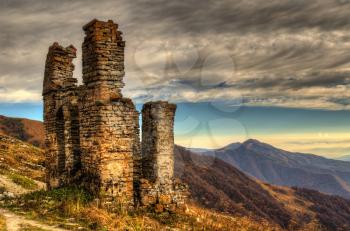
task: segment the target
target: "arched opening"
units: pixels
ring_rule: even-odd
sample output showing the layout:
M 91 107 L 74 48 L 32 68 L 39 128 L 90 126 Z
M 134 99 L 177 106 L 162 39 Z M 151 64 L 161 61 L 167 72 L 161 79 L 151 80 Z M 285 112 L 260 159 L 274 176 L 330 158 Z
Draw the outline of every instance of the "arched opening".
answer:
M 80 141 L 80 134 L 79 117 L 79 113 L 78 108 L 79 107 L 75 106 L 71 108 L 70 113 L 70 126 L 71 126 L 70 130 L 70 134 L 72 145 L 73 163 L 72 170 L 72 174 L 74 174 L 81 169 L 81 160 Z
M 65 170 L 66 161 L 65 144 L 65 133 L 64 135 L 65 129 L 65 124 L 63 112 L 62 108 L 60 108 L 57 113 L 56 116 L 56 131 L 58 154 L 58 173 L 63 173 Z

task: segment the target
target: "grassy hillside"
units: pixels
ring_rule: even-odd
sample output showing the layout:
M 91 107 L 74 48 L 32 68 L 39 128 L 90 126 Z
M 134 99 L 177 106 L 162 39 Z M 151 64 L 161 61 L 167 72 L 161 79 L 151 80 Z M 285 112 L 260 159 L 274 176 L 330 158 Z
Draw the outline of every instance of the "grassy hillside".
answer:
M 190 202 L 186 212 L 177 214 L 155 214 L 148 211 L 129 213 L 123 211 L 113 214 L 107 213 L 96 207 L 95 203 L 87 193 L 78 188 L 64 188 L 47 192 L 38 190 L 44 178 L 44 155 L 41 149 L 11 137 L 0 135 L 0 185 L 3 178 L 22 189 L 18 194 L 24 195 L 14 198 L 4 197 L 0 202 L 1 206 L 26 216 L 31 219 L 38 219 L 51 224 L 58 224 L 71 230 L 77 230 L 83 227 L 87 230 L 166 230 L 170 228 L 176 228 L 180 230 L 306 230 L 349 230 L 350 224 L 350 201 L 340 197 L 328 196 L 318 192 L 303 189 L 271 186 L 252 179 L 237 169 L 223 161 L 214 158 L 197 155 L 181 147 L 176 147 L 176 175 L 189 185 L 191 194 Z M 17 188 L 9 184 L 0 189 L 0 194 Z
M 23 175 L 28 177 L 28 178 L 40 181 L 44 181 L 44 159 L 45 161 L 43 150 L 32 145 L 21 141 L 11 137 L 7 136 L 0 135 L 0 173 L 7 174 L 11 178 L 21 181 L 17 175 Z
M 34 146 L 11 137 L 0 135 L 0 195 L 5 195 L 5 197 L 1 196 L 0 203 L 0 207 L 10 210 L 29 219 L 38 220 L 45 223 L 58 226 L 72 230 L 107 230 L 167 230 L 171 227 L 181 230 L 232 230 L 232 228 L 239 230 L 280 230 L 277 226 L 273 225 L 266 221 L 256 221 L 247 216 L 229 216 L 194 205 L 189 205 L 186 213 L 176 214 L 155 214 L 149 211 L 145 211 L 134 213 L 128 213 L 124 211 L 114 214 L 107 213 L 101 209 L 97 208 L 88 193 L 76 188 L 65 188 L 49 191 L 40 190 L 44 176 L 44 155 L 42 150 Z M 14 198 L 6 196 L 8 192 L 15 195 L 21 195 Z M 27 224 L 27 230 L 31 230 Z
M 44 130 L 43 123 L 39 121 L 36 121 L 27 119 L 17 118 L 13 118 L 2 116 L 0 114 L 0 134 L 10 136 L 29 143 L 39 147 L 43 147 L 44 143 Z
M 5 207 L 17 213 L 25 215 L 28 218 L 41 221 L 51 225 L 58 225 L 69 230 L 148 230 L 231 230 L 274 231 L 282 230 L 280 228 L 271 224 L 266 221 L 256 221 L 248 217 L 240 216 L 229 216 L 196 206 L 189 205 L 187 211 L 182 213 L 172 214 L 167 213 L 157 214 L 146 210 L 134 212 L 128 212 L 121 210 L 115 213 L 109 213 L 97 207 L 89 194 L 80 189 L 74 188 L 62 188 L 47 192 L 43 191 L 37 191 L 32 193 L 26 194 L 21 197 L 7 201 Z

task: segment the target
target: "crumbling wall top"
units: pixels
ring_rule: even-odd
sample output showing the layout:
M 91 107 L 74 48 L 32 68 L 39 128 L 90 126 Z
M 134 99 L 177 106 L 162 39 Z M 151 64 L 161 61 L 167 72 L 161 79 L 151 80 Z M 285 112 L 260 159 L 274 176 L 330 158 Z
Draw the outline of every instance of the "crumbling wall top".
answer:
M 111 20 L 106 21 L 108 22 L 101 21 L 94 19 L 83 27 L 83 31 L 84 30 L 86 35 L 85 40 L 88 40 L 96 42 L 111 42 L 113 43 L 118 42 L 122 42 L 122 38 L 121 36 L 122 32 L 118 31 L 118 24 L 115 23 Z
M 74 68 L 73 60 L 76 56 L 77 49 L 72 45 L 65 48 L 56 42 L 49 47 L 49 51 L 47 55 L 45 70 L 44 84 L 43 89 L 43 94 L 50 92 L 50 91 L 73 86 L 77 83 L 77 79 L 73 78 L 73 74 Z
M 144 111 L 145 110 L 148 108 L 157 108 L 161 107 L 162 108 L 166 108 L 170 110 L 175 111 L 177 107 L 176 104 L 169 103 L 168 101 L 154 101 L 150 102 L 146 102 L 143 107 Z
M 77 50 L 73 45 L 69 45 L 69 46 L 65 48 L 57 43 L 59 42 L 54 42 L 49 48 L 49 53 L 60 55 L 64 55 L 72 58 L 76 58 L 76 54 Z
M 125 43 L 122 38 L 121 33 L 118 29 L 118 25 L 111 20 L 104 22 L 95 19 L 83 27 L 86 35 L 82 46 L 83 60 L 83 83 L 89 87 L 92 91 L 90 97 L 96 100 L 108 100 L 111 98 L 122 98 L 121 90 L 124 86 L 123 78 L 125 74 L 124 69 L 124 55 Z

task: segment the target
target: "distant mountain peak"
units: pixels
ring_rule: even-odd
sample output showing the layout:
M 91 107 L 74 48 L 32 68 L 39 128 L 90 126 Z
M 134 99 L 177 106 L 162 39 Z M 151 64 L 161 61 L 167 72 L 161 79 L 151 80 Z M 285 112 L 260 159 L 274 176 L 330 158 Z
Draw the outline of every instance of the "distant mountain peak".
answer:
M 239 142 L 235 142 L 237 143 L 232 143 L 220 149 L 217 150 L 234 150 L 238 148 L 243 144 Z
M 216 150 L 219 151 L 224 151 L 222 150 L 228 151 L 232 151 L 237 149 L 241 147 L 243 147 L 247 149 L 253 149 L 257 148 L 262 149 L 260 148 L 269 149 L 275 149 L 274 147 L 268 144 L 264 143 L 261 142 L 255 139 L 249 139 L 242 143 L 238 142 L 234 143 L 232 143 L 222 148 Z
M 264 144 L 259 141 L 255 139 L 249 139 L 247 140 L 243 143 L 243 145 L 256 144 L 260 144 L 258 145 Z
M 255 139 L 249 139 L 243 143 L 242 146 L 248 149 L 256 149 L 260 150 L 261 148 L 271 150 L 277 149 L 276 148 L 270 145 L 259 141 Z

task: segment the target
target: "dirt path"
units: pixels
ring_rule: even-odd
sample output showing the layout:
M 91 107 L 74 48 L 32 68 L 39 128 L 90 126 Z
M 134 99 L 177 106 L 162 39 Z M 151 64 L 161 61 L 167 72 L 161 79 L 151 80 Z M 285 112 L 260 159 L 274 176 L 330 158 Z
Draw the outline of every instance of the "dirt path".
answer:
M 57 228 L 52 226 L 46 225 L 36 221 L 27 219 L 27 218 L 17 215 L 7 210 L 3 209 L 0 208 L 0 214 L 4 216 L 6 221 L 7 231 L 15 231 L 20 230 L 22 224 L 27 225 L 28 225 L 50 231 L 66 231 L 65 229 Z M 6 176 L 4 175 L 0 175 L 0 186 L 5 187 L 7 192 L 11 193 L 15 196 L 30 192 L 32 190 L 28 190 L 16 184 L 10 179 Z M 42 189 L 45 187 L 45 183 L 35 181 L 38 185 L 38 189 Z
M 22 224 L 30 225 L 35 227 L 50 231 L 69 231 L 65 229 L 58 228 L 40 223 L 36 221 L 30 220 L 23 217 L 17 215 L 9 211 L 2 209 L 0 209 L 0 214 L 1 214 L 5 217 L 6 221 L 7 230 L 10 231 L 16 231 L 20 230 Z

